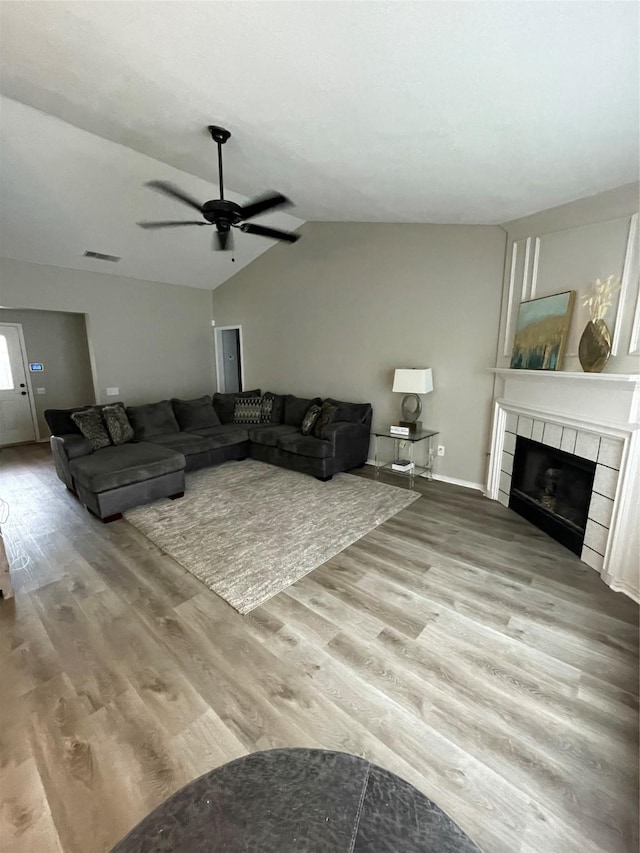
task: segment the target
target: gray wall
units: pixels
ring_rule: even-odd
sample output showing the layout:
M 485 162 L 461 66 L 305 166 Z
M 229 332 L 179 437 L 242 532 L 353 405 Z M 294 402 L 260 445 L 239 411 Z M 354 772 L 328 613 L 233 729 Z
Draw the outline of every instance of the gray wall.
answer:
M 302 230 L 302 238 L 296 245 L 275 247 L 213 292 L 214 314 L 216 325 L 243 325 L 245 387 L 372 402 L 376 426 L 398 422 L 401 396 L 390 391 L 395 367 L 433 367 L 435 391 L 423 398 L 425 424 L 440 431 L 438 442 L 446 446 L 446 456 L 437 461 L 436 472 L 451 478 L 482 484 L 484 479 L 491 408 L 492 377 L 485 369 L 495 363 L 506 235 L 500 227 L 342 223 L 307 223 Z
M 211 392 L 214 386 L 211 292 L 207 290 L 156 283 L 103 274 L 0 259 L 0 307 L 86 313 L 90 354 L 93 364 L 98 403 L 106 401 L 106 387 L 119 387 L 118 398 L 132 404 L 173 396 L 191 397 Z
M 30 373 L 34 396 L 34 401 L 38 419 L 40 437 L 44 438 L 50 434 L 43 413 L 46 408 L 64 408 L 83 405 L 94 402 L 94 395 L 84 314 L 30 310 L 0 310 L 0 322 L 17 323 L 22 325 L 28 361 L 44 363 L 44 373 Z M 41 395 L 36 393 L 36 387 L 44 387 L 47 394 Z

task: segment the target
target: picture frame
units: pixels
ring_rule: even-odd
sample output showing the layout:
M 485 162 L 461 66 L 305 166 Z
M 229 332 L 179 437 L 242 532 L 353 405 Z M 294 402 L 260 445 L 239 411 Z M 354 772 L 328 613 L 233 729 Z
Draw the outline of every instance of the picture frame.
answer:
M 510 367 L 514 369 L 543 370 L 560 370 L 571 320 L 576 292 L 571 290 L 521 302 L 519 307 Z

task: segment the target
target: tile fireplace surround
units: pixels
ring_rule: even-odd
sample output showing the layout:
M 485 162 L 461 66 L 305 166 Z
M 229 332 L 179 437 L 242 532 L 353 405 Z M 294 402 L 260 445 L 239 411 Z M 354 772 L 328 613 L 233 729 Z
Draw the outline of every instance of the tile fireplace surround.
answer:
M 579 373 L 519 370 L 495 368 L 497 391 L 495 405 L 486 496 L 508 506 L 516 434 L 595 462 L 596 470 L 581 560 L 596 570 L 610 587 L 640 601 L 640 375 Z

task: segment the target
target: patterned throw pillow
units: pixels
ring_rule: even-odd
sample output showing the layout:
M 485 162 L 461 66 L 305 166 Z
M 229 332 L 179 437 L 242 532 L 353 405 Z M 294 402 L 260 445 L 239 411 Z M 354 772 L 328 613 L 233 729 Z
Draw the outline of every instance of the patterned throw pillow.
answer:
M 234 424 L 257 424 L 261 423 L 262 411 L 262 397 L 257 396 L 255 397 L 238 397 L 235 402 L 233 420 Z
M 108 432 L 110 438 L 113 445 L 120 445 L 130 442 L 134 437 L 134 431 L 129 421 L 124 407 L 120 405 L 107 405 L 102 408 L 102 413 Z
M 99 409 L 93 407 L 82 411 L 72 413 L 71 418 L 78 427 L 83 435 L 89 442 L 93 450 L 97 450 L 111 445 L 111 441 L 108 434 Z
M 302 435 L 310 435 L 321 413 L 321 407 L 316 404 L 312 404 L 307 411 L 302 421 L 301 428 Z
M 313 435 L 319 438 L 324 438 L 323 432 L 326 426 L 333 422 L 338 412 L 338 407 L 326 401 L 322 403 L 320 415 L 316 421 L 313 430 Z
M 262 396 L 261 417 L 261 423 L 271 423 L 272 419 L 274 402 L 274 395 L 270 393 L 267 393 Z

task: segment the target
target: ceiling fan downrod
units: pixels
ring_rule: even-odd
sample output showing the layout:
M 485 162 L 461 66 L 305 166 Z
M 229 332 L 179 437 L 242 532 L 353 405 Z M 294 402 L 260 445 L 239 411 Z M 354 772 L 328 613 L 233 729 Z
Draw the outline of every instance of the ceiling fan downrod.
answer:
M 228 130 L 218 126 L 211 125 L 207 127 L 213 139 L 217 144 L 218 152 L 219 182 L 220 200 L 224 200 L 223 170 L 222 151 L 222 146 L 230 138 L 231 134 Z

